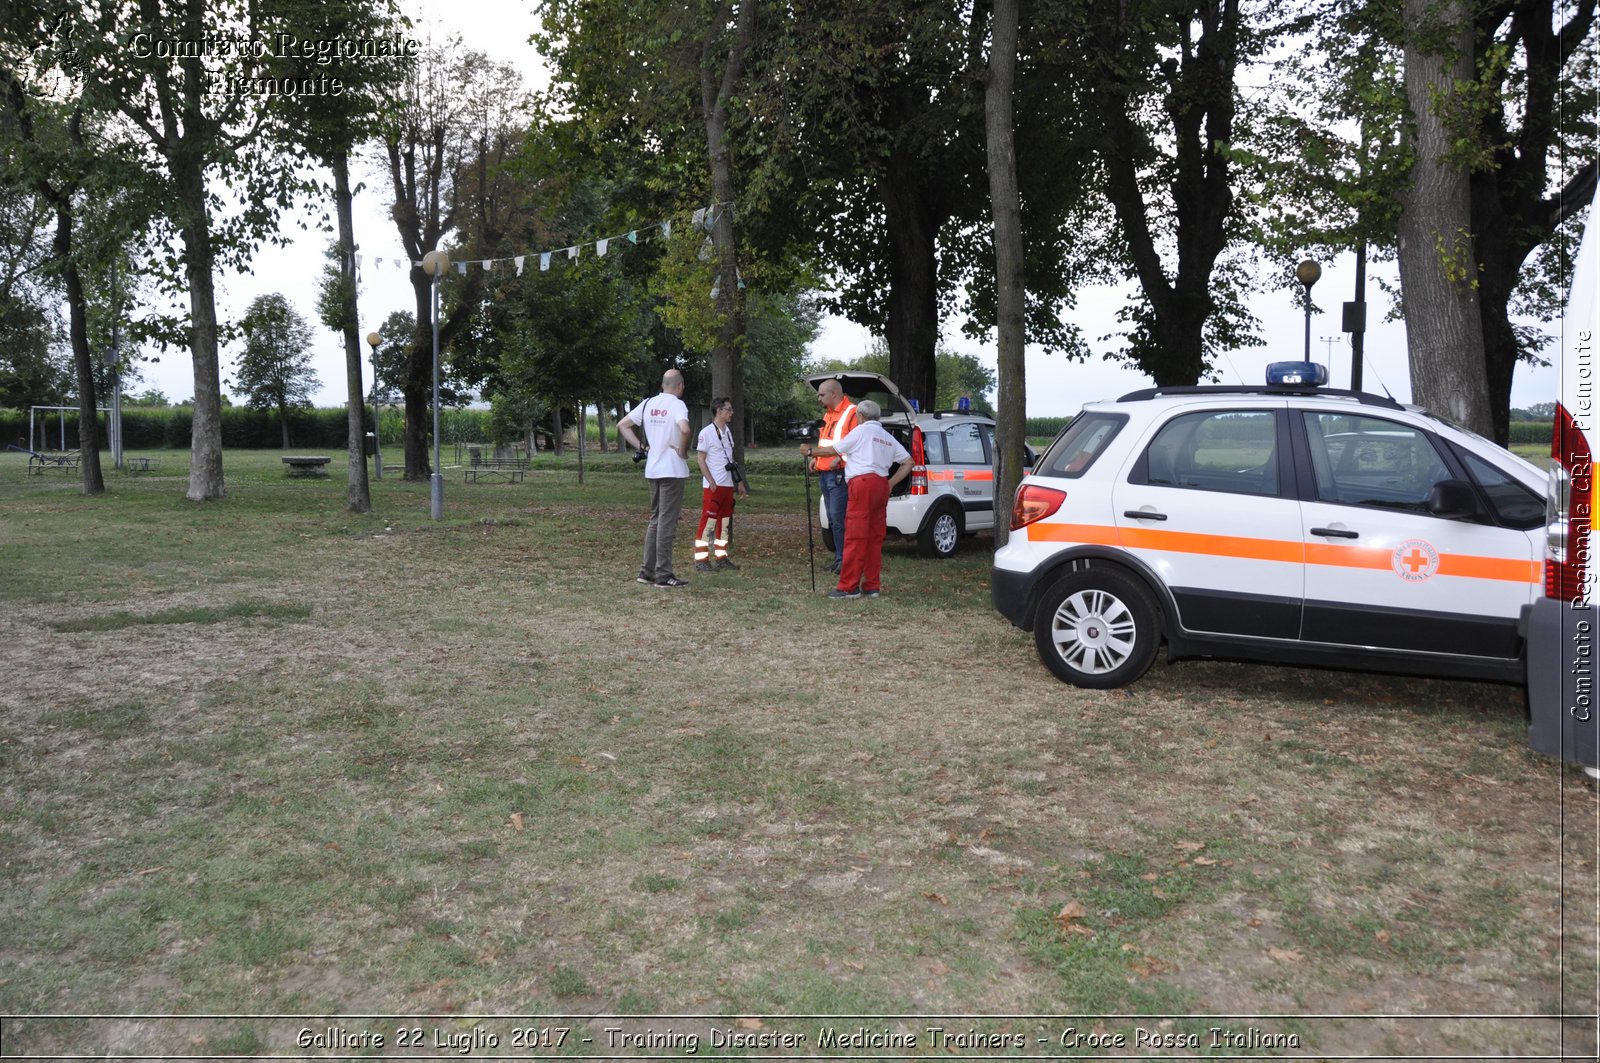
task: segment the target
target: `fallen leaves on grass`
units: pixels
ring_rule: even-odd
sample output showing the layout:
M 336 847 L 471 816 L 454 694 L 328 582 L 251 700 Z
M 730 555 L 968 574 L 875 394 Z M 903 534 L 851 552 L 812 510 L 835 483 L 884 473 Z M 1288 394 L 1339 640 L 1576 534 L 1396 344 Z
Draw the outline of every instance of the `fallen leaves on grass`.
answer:
M 1304 958 L 1303 954 L 1295 950 L 1270 948 L 1268 952 L 1269 957 L 1280 963 L 1298 963 L 1303 962 Z
M 525 822 L 524 815 L 520 812 L 513 812 L 510 817 L 510 821 L 513 828 L 519 832 L 525 830 Z
M 1094 931 L 1080 922 L 1086 914 L 1084 907 L 1076 899 L 1067 902 L 1055 916 L 1055 920 L 1062 933 L 1073 934 L 1088 937 L 1094 936 Z

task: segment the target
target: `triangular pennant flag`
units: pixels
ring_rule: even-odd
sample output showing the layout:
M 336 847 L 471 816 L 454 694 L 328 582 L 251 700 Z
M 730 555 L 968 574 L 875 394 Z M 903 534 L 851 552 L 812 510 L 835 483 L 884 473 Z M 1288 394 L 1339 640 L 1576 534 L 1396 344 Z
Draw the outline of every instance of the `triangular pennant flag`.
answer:
M 456 264 L 458 274 L 465 275 L 467 271 L 467 264 L 464 260 Z
M 706 209 L 702 208 L 694 211 L 692 215 L 692 224 L 697 227 L 701 226 L 707 213 Z
M 490 271 L 497 260 L 485 260 L 481 263 L 485 272 Z
M 541 271 L 548 271 L 550 267 L 551 255 L 550 251 L 540 254 L 540 263 L 539 267 Z
M 638 243 L 639 233 L 636 229 L 628 233 L 628 239 L 631 243 L 636 244 Z
M 520 277 L 522 275 L 526 256 L 516 256 L 514 259 L 515 269 L 516 275 Z
M 608 250 L 609 238 L 597 241 L 596 245 L 596 252 L 598 257 L 605 257 Z
M 567 257 L 571 260 L 576 260 L 579 256 L 579 247 L 575 245 L 566 249 Z

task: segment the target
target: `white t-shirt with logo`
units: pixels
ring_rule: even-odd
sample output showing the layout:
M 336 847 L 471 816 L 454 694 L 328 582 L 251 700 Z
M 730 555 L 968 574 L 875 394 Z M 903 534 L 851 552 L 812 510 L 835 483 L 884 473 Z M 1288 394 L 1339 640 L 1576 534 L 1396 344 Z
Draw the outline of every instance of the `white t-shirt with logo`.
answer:
M 645 478 L 653 479 L 686 478 L 689 474 L 687 460 L 676 451 L 679 422 L 688 422 L 687 406 L 676 396 L 664 392 L 643 402 L 627 413 L 626 418 L 642 428 L 648 450 L 645 466 Z
M 708 482 L 702 474 L 702 489 L 714 486 L 733 487 L 732 477 L 726 466 L 734 460 L 731 430 L 726 428 L 721 429 L 713 422 L 703 428 L 698 437 L 697 450 L 706 454 L 706 464 L 712 474 L 713 482 Z
M 867 421 L 860 424 L 833 446 L 835 451 L 846 458 L 845 477 L 847 482 L 860 475 L 871 473 L 887 477 L 891 465 L 910 459 L 910 455 L 900 443 L 876 421 Z

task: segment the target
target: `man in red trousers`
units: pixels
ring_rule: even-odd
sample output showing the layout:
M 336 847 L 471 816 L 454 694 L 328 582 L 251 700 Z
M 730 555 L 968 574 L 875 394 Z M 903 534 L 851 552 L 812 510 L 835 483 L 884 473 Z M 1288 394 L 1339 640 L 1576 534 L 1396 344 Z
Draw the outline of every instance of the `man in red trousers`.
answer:
M 849 498 L 845 526 L 844 553 L 838 586 L 827 593 L 830 598 L 877 598 L 881 592 L 882 546 L 886 530 L 886 506 L 892 488 L 907 477 L 911 471 L 910 454 L 879 422 L 881 410 L 876 402 L 864 399 L 855 407 L 859 425 L 834 444 L 805 449 L 806 456 L 829 457 L 836 455 L 846 458 L 845 473 Z

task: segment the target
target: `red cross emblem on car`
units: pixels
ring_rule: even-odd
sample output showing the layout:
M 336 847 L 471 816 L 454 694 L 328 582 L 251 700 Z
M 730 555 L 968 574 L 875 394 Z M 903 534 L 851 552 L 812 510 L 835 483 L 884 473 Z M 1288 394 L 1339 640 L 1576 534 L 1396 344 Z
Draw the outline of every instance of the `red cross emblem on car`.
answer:
M 1417 539 L 1409 539 L 1399 544 L 1392 553 L 1391 564 L 1395 572 L 1406 582 L 1420 582 L 1426 580 L 1438 571 L 1440 557 L 1435 548 L 1425 540 Z

